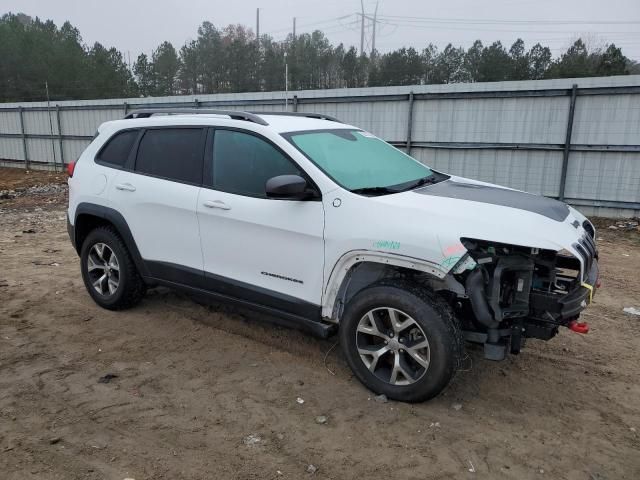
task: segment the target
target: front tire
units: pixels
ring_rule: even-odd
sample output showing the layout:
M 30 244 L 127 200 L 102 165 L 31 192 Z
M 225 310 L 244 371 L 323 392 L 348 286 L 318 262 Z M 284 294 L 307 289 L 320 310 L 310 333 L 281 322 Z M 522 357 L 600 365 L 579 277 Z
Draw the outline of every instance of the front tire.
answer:
M 449 383 L 458 367 L 463 349 L 462 336 L 457 322 L 449 306 L 433 293 L 413 283 L 402 280 L 386 280 L 366 288 L 354 296 L 347 305 L 340 323 L 340 341 L 346 359 L 357 378 L 366 386 L 377 394 L 384 394 L 389 398 L 401 401 L 416 402 L 427 400 L 439 394 Z
M 86 289 L 94 301 L 101 307 L 111 310 L 119 310 L 133 307 L 140 302 L 146 291 L 145 283 L 139 274 L 123 241 L 115 229 L 109 226 L 102 226 L 91 231 L 83 243 L 81 251 L 81 270 Z

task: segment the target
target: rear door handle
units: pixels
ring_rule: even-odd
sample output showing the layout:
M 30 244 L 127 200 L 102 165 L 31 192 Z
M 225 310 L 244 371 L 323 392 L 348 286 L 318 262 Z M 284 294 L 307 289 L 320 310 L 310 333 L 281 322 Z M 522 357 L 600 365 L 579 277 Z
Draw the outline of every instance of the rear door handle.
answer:
M 132 185 L 129 183 L 121 183 L 123 184 L 118 184 L 116 185 L 116 189 L 123 191 L 127 191 L 132 192 L 136 191 L 136 188 Z
M 230 206 L 219 200 L 214 200 L 216 201 L 204 201 L 203 205 L 208 208 L 215 208 L 225 210 L 230 210 L 231 208 Z

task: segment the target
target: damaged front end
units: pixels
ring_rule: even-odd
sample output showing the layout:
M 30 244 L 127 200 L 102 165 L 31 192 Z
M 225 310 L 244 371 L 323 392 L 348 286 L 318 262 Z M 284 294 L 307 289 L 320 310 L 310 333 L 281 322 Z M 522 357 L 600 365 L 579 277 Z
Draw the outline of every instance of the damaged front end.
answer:
M 503 244 L 481 240 L 462 238 L 462 243 L 467 250 L 452 272 L 458 281 L 465 286 L 466 297 L 457 302 L 464 324 L 466 340 L 484 344 L 485 358 L 502 361 L 508 351 L 517 355 L 527 338 L 550 339 L 556 335 L 560 327 L 566 327 L 580 333 L 587 333 L 588 325 L 578 322 L 579 314 L 591 301 L 598 282 L 598 255 L 593 236 L 593 230 L 585 229 L 584 236 L 572 246 L 574 253 L 567 250 L 554 251 Z

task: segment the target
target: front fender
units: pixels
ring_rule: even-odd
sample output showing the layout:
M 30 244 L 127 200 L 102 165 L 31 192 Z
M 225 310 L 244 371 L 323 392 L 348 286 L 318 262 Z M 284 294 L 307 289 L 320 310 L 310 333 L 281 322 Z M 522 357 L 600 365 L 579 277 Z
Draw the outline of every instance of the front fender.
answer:
M 415 258 L 381 251 L 363 250 L 352 250 L 342 255 L 335 264 L 332 270 L 327 283 L 323 292 L 322 303 L 322 317 L 332 321 L 337 322 L 337 301 L 342 285 L 352 268 L 358 263 L 369 262 L 401 267 L 430 274 L 439 279 L 443 279 L 447 275 L 448 271 L 444 269 L 442 265 Z

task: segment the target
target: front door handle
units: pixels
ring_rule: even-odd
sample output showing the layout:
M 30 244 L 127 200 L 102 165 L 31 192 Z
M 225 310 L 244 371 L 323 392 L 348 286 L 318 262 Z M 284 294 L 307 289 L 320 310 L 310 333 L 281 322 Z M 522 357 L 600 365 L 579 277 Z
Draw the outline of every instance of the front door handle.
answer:
M 230 210 L 231 208 L 230 206 L 219 200 L 214 200 L 216 201 L 204 201 L 203 205 L 208 208 L 215 208 L 225 210 Z
M 132 184 L 128 183 L 121 183 L 123 184 L 118 184 L 116 185 L 116 189 L 123 191 L 127 191 L 132 192 L 136 191 L 136 189 Z

